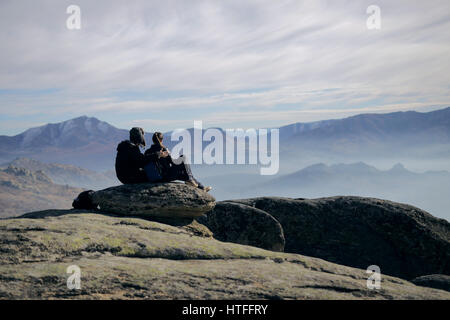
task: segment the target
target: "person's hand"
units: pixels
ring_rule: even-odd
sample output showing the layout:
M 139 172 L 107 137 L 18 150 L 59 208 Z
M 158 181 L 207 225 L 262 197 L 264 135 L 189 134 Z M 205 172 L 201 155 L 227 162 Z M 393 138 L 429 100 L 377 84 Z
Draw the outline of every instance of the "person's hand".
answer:
M 161 159 L 161 157 L 163 158 L 167 157 L 169 154 L 167 151 L 159 151 L 159 154 L 158 154 Z

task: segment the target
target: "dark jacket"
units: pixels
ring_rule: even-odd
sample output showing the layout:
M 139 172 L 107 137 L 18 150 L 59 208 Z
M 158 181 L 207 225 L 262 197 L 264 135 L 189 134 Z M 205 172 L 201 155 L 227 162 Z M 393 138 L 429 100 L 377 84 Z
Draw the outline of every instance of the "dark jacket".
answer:
M 169 155 L 169 156 L 164 158 L 160 158 L 156 157 L 155 163 L 158 169 L 158 170 L 164 178 L 167 177 L 168 173 L 170 172 L 170 168 L 173 164 L 173 162 L 171 156 Z M 153 144 L 150 148 L 146 150 L 145 155 L 156 154 L 160 151 L 167 151 L 167 149 L 155 144 Z
M 118 179 L 124 184 L 139 183 L 147 182 L 148 181 L 145 173 L 143 169 L 145 165 L 152 161 L 156 161 L 158 158 L 157 154 L 152 152 L 146 152 L 146 155 L 142 154 L 140 150 L 138 145 L 132 143 L 128 140 L 120 142 L 117 148 L 117 153 L 115 165 L 116 173 Z

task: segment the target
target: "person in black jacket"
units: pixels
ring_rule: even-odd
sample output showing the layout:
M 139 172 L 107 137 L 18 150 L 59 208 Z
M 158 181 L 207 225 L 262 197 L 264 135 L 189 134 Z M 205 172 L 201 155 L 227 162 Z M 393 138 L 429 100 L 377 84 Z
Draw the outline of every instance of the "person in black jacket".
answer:
M 145 147 L 144 132 L 142 128 L 133 127 L 130 131 L 130 140 L 124 140 L 118 144 L 115 166 L 117 178 L 124 184 L 138 183 L 149 182 L 145 173 L 144 168 L 149 162 L 154 161 L 163 155 L 163 152 L 158 152 L 142 154 L 139 148 L 141 146 Z
M 203 186 L 199 181 L 194 178 L 189 164 L 187 164 L 183 156 L 174 162 L 171 157 L 169 150 L 162 144 L 163 136 L 162 132 L 154 132 L 152 139 L 153 143 L 151 147 L 144 154 L 149 156 L 153 154 L 157 154 L 162 153 L 160 157 L 156 158 L 155 164 L 161 174 L 164 182 L 165 181 L 182 180 L 186 183 L 199 188 L 207 192 L 213 189 L 209 186 Z

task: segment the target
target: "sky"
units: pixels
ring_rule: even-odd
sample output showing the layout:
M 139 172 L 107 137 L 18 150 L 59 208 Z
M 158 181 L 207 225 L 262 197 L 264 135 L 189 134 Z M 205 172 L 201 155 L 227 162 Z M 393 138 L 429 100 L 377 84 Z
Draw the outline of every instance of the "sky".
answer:
M 292 123 L 344 117 L 360 113 L 406 110 L 430 111 L 450 106 L 450 4 L 448 0 L 368 1 L 208 0 L 160 1 L 138 0 L 69 0 L 0 0 L 0 135 L 13 135 L 35 126 L 63 121 L 83 115 L 93 116 L 120 128 L 140 126 L 149 131 L 167 131 L 178 128 L 193 127 L 193 120 L 203 120 L 203 127 L 242 128 L 276 127 Z M 80 7 L 81 29 L 67 29 L 67 7 L 74 4 Z M 366 11 L 371 4 L 380 7 L 380 29 L 369 29 L 366 22 L 372 14 Z

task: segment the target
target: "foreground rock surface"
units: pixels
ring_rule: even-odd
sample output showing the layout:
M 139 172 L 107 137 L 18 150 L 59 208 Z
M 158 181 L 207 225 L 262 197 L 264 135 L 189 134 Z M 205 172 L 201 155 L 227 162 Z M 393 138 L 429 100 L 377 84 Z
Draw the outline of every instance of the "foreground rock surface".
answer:
M 299 199 L 267 197 L 237 200 L 232 200 L 267 212 L 279 221 L 283 228 L 286 243 L 285 252 L 297 253 L 321 258 L 332 262 L 364 269 L 371 265 L 379 265 L 382 273 L 410 280 L 416 277 L 429 274 L 450 274 L 450 223 L 443 219 L 439 219 L 422 210 L 412 206 L 379 199 L 347 196 L 312 199 Z
M 242 204 L 229 202 L 218 202 L 213 210 L 198 219 L 199 222 L 206 225 L 213 233 L 215 238 L 221 241 L 230 242 L 249 245 L 269 250 L 280 251 L 284 250 L 285 241 L 282 228 L 278 221 L 269 214 L 264 211 L 248 206 Z
M 93 202 L 100 206 L 101 211 L 109 212 L 126 216 L 147 216 L 152 217 L 175 218 L 197 217 L 214 208 L 215 200 L 211 195 L 197 188 L 194 188 L 183 183 L 149 183 L 121 185 L 94 192 Z
M 0 220 L 0 297 L 4 299 L 51 299 L 55 298 L 92 299 L 299 299 L 450 299 L 450 292 L 417 286 L 404 280 L 383 275 L 380 290 L 369 290 L 366 285 L 367 277 L 365 270 L 342 266 L 319 259 L 293 254 L 280 253 L 243 245 L 221 242 L 211 238 L 205 227 L 194 222 L 184 225 L 173 226 L 137 218 L 119 217 L 95 213 L 69 210 L 32 213 L 20 218 Z M 72 264 L 81 268 L 81 290 L 71 290 L 67 289 L 67 269 Z

